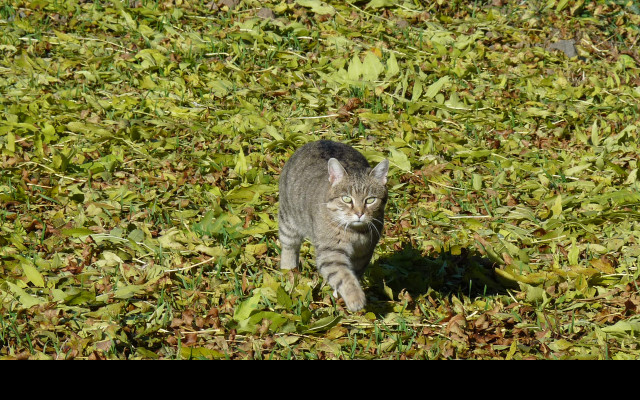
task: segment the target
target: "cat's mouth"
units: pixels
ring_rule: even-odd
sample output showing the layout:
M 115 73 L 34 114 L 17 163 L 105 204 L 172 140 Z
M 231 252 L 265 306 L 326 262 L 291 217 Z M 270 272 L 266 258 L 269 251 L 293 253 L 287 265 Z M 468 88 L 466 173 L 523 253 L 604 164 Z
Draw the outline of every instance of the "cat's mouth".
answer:
M 345 215 L 336 221 L 341 226 L 345 229 L 348 229 L 359 232 L 366 232 L 371 230 L 372 221 L 369 217 L 364 215 L 359 217 L 355 215 Z
M 364 220 L 357 220 L 349 223 L 348 226 L 350 228 L 359 231 L 363 230 L 367 230 L 369 225 L 368 221 Z

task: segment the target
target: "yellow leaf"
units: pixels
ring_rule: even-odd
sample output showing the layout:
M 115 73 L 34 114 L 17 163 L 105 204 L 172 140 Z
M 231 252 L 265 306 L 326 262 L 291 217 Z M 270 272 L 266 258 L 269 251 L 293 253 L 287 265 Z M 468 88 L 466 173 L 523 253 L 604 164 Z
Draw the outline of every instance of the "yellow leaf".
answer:
M 268 248 L 266 243 L 260 243 L 256 244 L 251 244 L 246 246 L 245 248 L 245 252 L 251 255 L 261 255 L 267 252 Z
M 576 238 L 572 238 L 572 243 L 570 248 L 568 252 L 568 260 L 570 265 L 574 266 L 579 264 L 579 251 L 578 247 L 576 243 Z
M 630 185 L 636 182 L 638 173 L 638 169 L 636 168 L 632 170 L 627 177 L 627 178 L 624 183 L 626 185 Z
M 6 147 L 9 152 L 14 153 L 15 151 L 15 136 L 14 132 L 10 130 L 10 131 L 7 132 L 7 140 Z
M 443 76 L 445 77 L 442 77 L 437 81 L 431 84 L 428 88 L 425 94 L 426 97 L 431 98 L 435 97 L 445 85 L 449 83 L 450 79 L 448 76 Z
M 594 122 L 592 126 L 591 135 L 592 144 L 595 146 L 598 146 L 600 142 L 599 135 L 598 123 L 597 120 L 594 120 Z
M 396 75 L 400 72 L 399 67 L 397 60 L 393 52 L 390 56 L 387 62 L 387 68 L 386 77 L 387 79 Z
M 220 257 L 225 255 L 226 253 L 224 247 L 220 246 L 212 247 L 208 247 L 201 244 L 197 246 L 196 245 L 195 251 L 197 251 L 203 253 L 212 257 Z
M 10 291 L 16 295 L 18 300 L 25 308 L 29 308 L 35 305 L 42 304 L 43 301 L 36 297 L 32 296 L 25 291 L 17 285 L 7 281 L 6 283 Z
M 362 75 L 363 67 L 358 54 L 354 54 L 353 58 L 349 64 L 347 71 L 347 75 L 348 79 L 353 80 L 359 80 Z
M 389 299 L 393 301 L 394 300 L 393 293 L 392 289 L 387 286 L 385 281 L 383 279 L 383 290 Z
M 242 176 L 243 175 L 247 172 L 248 168 L 248 166 L 244 152 L 241 148 L 237 153 L 236 164 L 234 170 L 237 174 Z
M 44 287 L 45 285 L 44 280 L 42 276 L 38 270 L 32 265 L 26 262 L 21 262 L 21 266 L 25 275 L 30 282 L 34 285 L 38 287 Z
M 140 84 L 140 88 L 143 89 L 155 89 L 157 86 L 157 84 L 153 81 L 149 75 L 145 75 Z
M 474 190 L 481 190 L 483 185 L 483 183 L 482 176 L 478 174 L 473 174 L 472 181 Z
M 386 69 L 374 52 L 367 52 L 365 56 L 364 61 L 362 64 L 362 79 L 366 81 L 373 81 L 377 80 L 379 75 Z
M 512 343 L 506 356 L 506 360 L 511 360 L 515 354 L 517 350 L 517 341 L 515 338 Z
M 559 217 L 562 213 L 562 196 L 558 195 L 555 200 L 554 204 L 551 208 L 554 217 Z
M 614 268 L 608 261 L 601 259 L 594 259 L 590 261 L 590 265 L 594 268 L 606 274 L 613 274 L 616 272 Z

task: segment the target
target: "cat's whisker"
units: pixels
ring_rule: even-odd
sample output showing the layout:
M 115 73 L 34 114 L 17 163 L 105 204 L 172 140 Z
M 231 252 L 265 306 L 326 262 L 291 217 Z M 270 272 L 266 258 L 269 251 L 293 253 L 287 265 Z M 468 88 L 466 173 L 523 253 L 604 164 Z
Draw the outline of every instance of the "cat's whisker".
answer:
M 370 234 L 370 240 L 373 241 L 373 238 L 371 236 L 372 232 L 371 228 L 372 226 L 374 230 L 375 229 L 376 232 L 378 237 L 380 237 L 380 233 L 378 229 L 375 225 L 374 223 L 370 222 L 368 223 Z
M 347 234 L 347 230 L 349 223 L 349 221 L 345 221 L 338 217 L 336 217 L 332 216 L 331 219 L 333 223 L 334 221 L 337 225 L 335 226 L 340 230 L 344 230 L 345 234 Z
M 368 223 L 375 229 L 377 234 L 379 235 L 377 236 L 380 236 L 380 232 L 376 226 L 373 222 Z
M 373 225 L 369 222 L 367 222 L 367 226 L 369 231 L 369 241 L 372 242 L 373 242 L 373 240 L 372 231 L 370 226 Z
M 372 220 L 379 223 L 381 225 L 383 225 L 383 221 L 380 220 L 380 219 L 373 217 L 371 217 L 371 221 Z
M 347 230 L 350 224 L 350 222 L 348 221 L 344 221 L 344 229 L 345 235 L 347 234 Z

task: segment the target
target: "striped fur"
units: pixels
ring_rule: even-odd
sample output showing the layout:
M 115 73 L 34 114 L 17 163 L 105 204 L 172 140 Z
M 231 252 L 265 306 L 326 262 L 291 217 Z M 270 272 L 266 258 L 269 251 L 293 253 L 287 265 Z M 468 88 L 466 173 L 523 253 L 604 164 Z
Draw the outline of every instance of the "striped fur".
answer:
M 366 301 L 359 280 L 369 263 L 383 228 L 384 210 L 387 199 L 386 183 L 388 170 L 388 160 L 384 160 L 372 169 L 364 157 L 352 147 L 331 141 L 323 140 L 307 144 L 296 151 L 284 167 L 279 182 L 280 205 L 279 210 L 279 237 L 281 245 L 281 269 L 291 269 L 298 266 L 300 245 L 305 238 L 310 239 L 316 250 L 316 265 L 319 272 L 332 288 L 343 298 L 348 309 L 353 312 L 364 308 Z

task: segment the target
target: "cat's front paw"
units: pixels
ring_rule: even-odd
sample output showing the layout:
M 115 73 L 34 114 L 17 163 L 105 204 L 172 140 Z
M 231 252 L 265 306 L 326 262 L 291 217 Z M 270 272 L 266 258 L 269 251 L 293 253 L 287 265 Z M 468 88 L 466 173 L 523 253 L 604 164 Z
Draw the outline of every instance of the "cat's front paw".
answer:
M 284 270 L 289 270 L 297 268 L 299 264 L 299 257 L 296 251 L 287 250 L 283 250 L 281 254 L 280 268 Z
M 352 312 L 356 312 L 361 310 L 365 307 L 366 303 L 366 297 L 364 292 L 361 287 L 357 284 L 347 284 L 340 288 L 340 294 L 343 299 L 348 310 Z
M 281 269 L 286 270 L 290 270 L 294 269 L 298 267 L 298 262 L 296 259 L 295 261 L 289 260 L 281 260 L 280 267 Z

